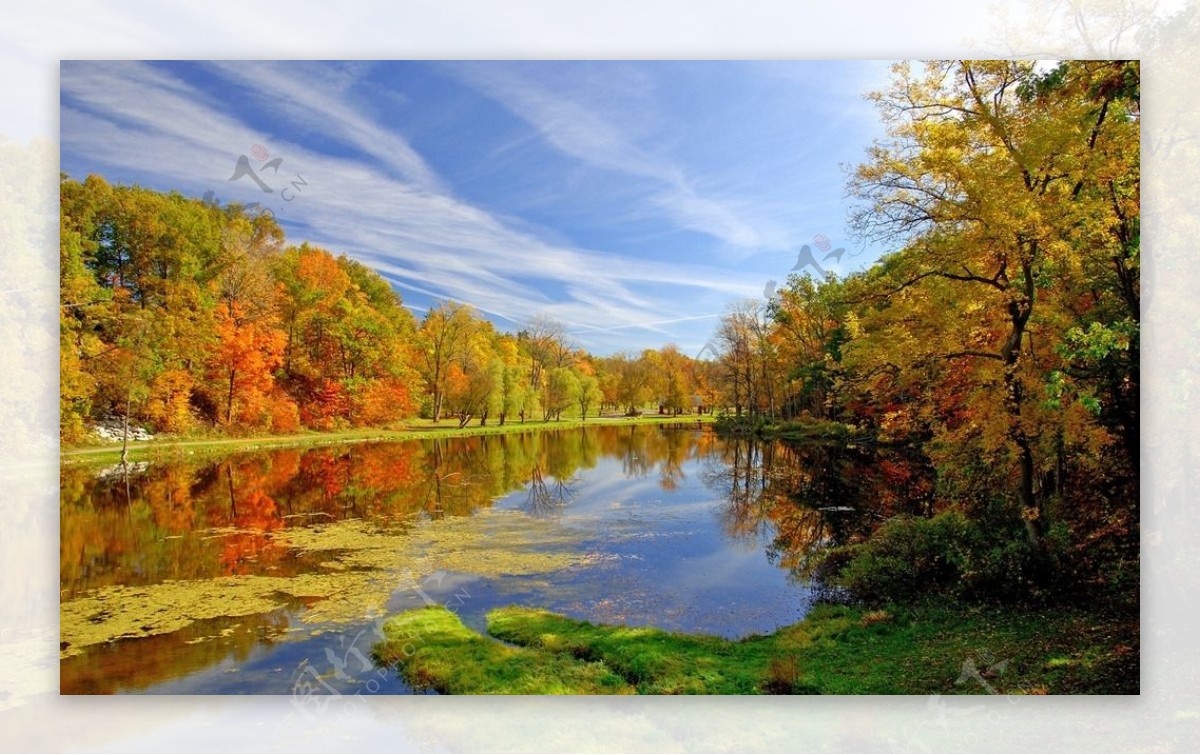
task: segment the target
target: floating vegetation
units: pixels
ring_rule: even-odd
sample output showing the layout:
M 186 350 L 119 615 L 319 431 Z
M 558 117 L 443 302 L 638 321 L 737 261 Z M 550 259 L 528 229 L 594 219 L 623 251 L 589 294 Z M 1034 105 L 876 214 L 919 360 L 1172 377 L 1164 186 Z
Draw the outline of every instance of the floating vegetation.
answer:
M 170 580 L 151 585 L 102 587 L 61 604 L 61 658 L 81 653 L 89 646 L 120 640 L 175 632 L 199 620 L 259 614 L 298 604 L 307 606 L 300 619 L 308 624 L 353 622 L 381 614 L 389 597 L 397 590 L 416 585 L 424 577 L 444 571 L 491 577 L 545 574 L 594 562 L 598 555 L 580 551 L 584 533 L 549 521 L 533 519 L 517 512 L 482 510 L 474 516 L 411 523 L 407 528 L 382 529 L 360 519 L 273 532 L 275 541 L 294 550 L 297 555 L 321 554 L 320 571 L 291 576 L 243 575 L 200 580 Z M 230 534 L 225 530 L 205 536 Z

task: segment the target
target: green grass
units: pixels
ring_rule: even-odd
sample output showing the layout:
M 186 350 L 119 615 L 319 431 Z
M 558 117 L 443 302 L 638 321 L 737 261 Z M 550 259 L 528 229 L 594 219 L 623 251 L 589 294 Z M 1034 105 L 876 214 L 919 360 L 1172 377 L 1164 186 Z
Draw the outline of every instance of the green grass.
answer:
M 487 616 L 488 637 L 465 628 L 454 613 L 438 606 L 407 612 L 390 621 L 386 629 L 390 638 L 376 647 L 377 658 L 396 667 L 411 684 L 453 694 L 597 693 L 635 691 L 642 694 L 749 694 L 772 693 L 829 694 L 1137 694 L 1139 683 L 1136 619 L 1104 617 L 1069 608 L 1044 609 L 968 606 L 944 602 L 878 611 L 820 604 L 802 621 L 769 634 L 736 641 L 643 628 L 591 624 L 536 609 L 513 607 L 495 609 Z
M 715 423 L 715 428 L 720 432 L 732 435 L 751 435 L 763 438 L 805 443 L 837 443 L 882 444 L 875 432 L 840 422 L 812 418 L 806 419 L 775 421 L 753 415 L 732 416 L 723 414 Z
M 544 654 L 606 664 L 643 694 L 748 694 L 756 692 L 768 659 L 766 643 L 760 640 L 736 643 L 709 636 L 676 634 L 653 628 L 599 626 L 534 609 L 513 607 L 493 611 L 488 616 L 488 633 L 504 641 L 539 650 Z
M 634 691 L 631 686 L 601 663 L 586 663 L 564 656 L 508 646 L 482 636 L 464 627 L 456 615 L 444 608 L 434 607 L 406 612 L 388 621 L 383 628 L 389 639 L 377 644 L 373 652 L 377 661 L 387 664 L 402 664 L 407 680 L 417 688 L 457 694 L 628 694 Z
M 653 425 L 667 423 L 711 423 L 711 415 L 682 415 L 675 417 L 651 413 L 633 418 L 611 415 L 583 419 L 569 418 L 558 421 L 511 421 L 500 427 L 494 420 L 485 426 L 479 426 L 478 421 L 461 428 L 456 420 L 444 420 L 434 424 L 431 420 L 415 420 L 390 428 L 361 428 L 324 432 L 306 431 L 293 434 L 244 437 L 219 437 L 197 438 L 169 437 L 129 444 L 129 458 L 134 461 L 267 448 L 330 445 L 374 441 L 401 441 L 428 438 L 444 438 L 569 429 L 596 425 Z M 112 463 L 120 461 L 121 443 L 63 447 L 61 454 L 62 463 Z

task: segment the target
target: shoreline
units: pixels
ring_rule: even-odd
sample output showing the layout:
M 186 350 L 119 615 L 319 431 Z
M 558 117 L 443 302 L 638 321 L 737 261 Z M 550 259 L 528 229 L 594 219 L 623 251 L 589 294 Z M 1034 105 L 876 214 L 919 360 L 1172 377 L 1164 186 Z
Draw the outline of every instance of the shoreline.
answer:
M 509 422 L 503 425 L 498 424 L 457 426 L 457 422 L 422 425 L 410 425 L 394 428 L 360 428 L 327 432 L 311 431 L 287 435 L 268 435 L 203 439 L 173 438 L 162 440 L 130 441 L 128 457 L 130 461 L 158 460 L 203 454 L 279 448 L 336 445 L 369 442 L 418 440 L 428 438 L 451 438 L 574 429 L 592 426 L 618 426 L 680 424 L 700 426 L 712 425 L 715 416 L 687 414 L 675 416 L 654 414 L 635 417 L 603 416 L 583 420 L 578 418 L 546 421 Z M 102 445 L 79 445 L 64 447 L 60 451 L 60 466 L 120 462 L 121 444 L 106 443 Z
M 383 628 L 384 638 L 372 648 L 375 661 L 395 669 L 411 685 L 445 694 L 823 694 L 950 695 L 1138 694 L 1137 618 L 1114 610 L 1095 613 L 1071 606 L 976 605 L 943 598 L 932 598 L 905 605 L 890 604 L 877 609 L 820 603 L 803 619 L 767 634 L 735 640 L 658 628 L 588 622 L 537 608 L 510 606 L 490 610 L 484 632 L 466 626 L 450 608 L 434 605 L 393 614 Z

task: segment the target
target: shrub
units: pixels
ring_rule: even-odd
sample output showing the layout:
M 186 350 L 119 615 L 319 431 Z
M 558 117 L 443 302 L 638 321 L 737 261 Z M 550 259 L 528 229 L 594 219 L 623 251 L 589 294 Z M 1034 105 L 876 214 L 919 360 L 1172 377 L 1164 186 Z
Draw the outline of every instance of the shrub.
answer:
M 960 548 L 966 537 L 967 521 L 961 513 L 951 511 L 930 519 L 902 516 L 889 520 L 866 542 L 846 547 L 834 558 L 834 564 L 841 564 L 834 573 L 825 572 L 825 576 L 860 599 L 873 603 L 910 598 L 922 593 L 944 592 L 958 580 L 962 558 Z
M 799 681 L 801 676 L 798 662 L 793 656 L 785 656 L 771 659 L 763 685 L 764 692 L 771 694 L 790 694 Z
M 778 437 L 790 440 L 802 441 L 811 440 L 827 440 L 846 441 L 851 440 L 856 428 L 836 421 L 811 418 L 799 421 L 780 422 L 774 429 L 774 434 Z
M 269 407 L 270 415 L 270 428 L 272 432 L 281 433 L 294 433 L 300 429 L 300 415 L 298 406 L 283 391 L 278 391 L 272 395 Z
M 820 694 L 813 684 L 804 681 L 799 662 L 791 655 L 771 659 L 762 687 L 762 691 L 767 694 L 779 695 Z
M 151 421 L 157 431 L 171 433 L 185 433 L 195 425 L 191 409 L 190 398 L 194 388 L 191 374 L 185 370 L 168 370 L 157 375 L 151 383 L 144 413 Z
M 416 412 L 408 386 L 398 380 L 392 379 L 368 380 L 358 390 L 352 400 L 354 411 L 354 425 L 378 427 L 411 416 Z
M 970 521 L 960 512 L 951 510 L 929 518 L 901 516 L 888 520 L 865 542 L 830 549 L 822 556 L 815 573 L 819 580 L 847 591 L 856 599 L 872 604 L 909 600 L 925 595 L 940 594 L 978 600 L 1011 600 L 1037 595 L 1044 578 L 1051 570 L 1060 547 L 1057 539 L 1048 536 L 1044 549 L 1036 549 L 1026 540 L 1020 522 Z
M 759 433 L 766 426 L 766 421 L 762 415 L 748 413 L 741 415 L 734 415 L 722 414 L 717 417 L 713 425 L 714 429 L 719 433 L 737 435 L 751 435 Z
M 873 610 L 863 614 L 860 624 L 863 628 L 867 628 L 873 625 L 887 622 L 892 620 L 893 616 L 888 611 L 882 610 Z
M 311 390 L 307 399 L 300 406 L 300 417 L 303 424 L 308 427 L 320 430 L 332 430 L 344 425 L 349 405 L 349 397 L 344 387 L 335 380 L 325 379 Z

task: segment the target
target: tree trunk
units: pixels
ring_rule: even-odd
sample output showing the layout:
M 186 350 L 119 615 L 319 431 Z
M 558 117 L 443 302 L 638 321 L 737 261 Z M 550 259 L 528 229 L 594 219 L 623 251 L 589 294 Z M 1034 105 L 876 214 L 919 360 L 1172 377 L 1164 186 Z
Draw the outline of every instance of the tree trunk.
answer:
M 234 398 L 236 369 L 231 369 L 230 371 L 227 401 L 226 420 L 227 426 L 231 424 L 232 410 L 232 405 Z
M 237 513 L 235 491 L 235 487 L 233 473 L 232 462 L 227 462 L 226 468 L 227 472 L 228 493 L 229 497 L 231 516 L 231 523 L 237 520 Z
M 1024 429 L 1022 416 L 1023 390 L 1018 372 L 1025 329 L 1034 304 L 1035 286 L 1032 264 L 1026 261 L 1022 266 L 1022 298 L 1011 300 L 1008 306 L 1011 325 L 1010 333 L 1001 350 L 1004 371 L 1005 407 L 1009 417 L 1009 437 L 1017 448 L 1020 477 L 1017 495 L 1029 543 L 1036 548 L 1041 548 L 1045 524 L 1041 498 L 1034 491 L 1034 462 L 1032 444 Z M 1030 259 L 1036 254 L 1036 242 L 1029 242 L 1031 247 Z
M 127 465 L 128 455 L 129 419 L 131 408 L 132 384 L 132 377 L 127 384 L 127 393 L 126 410 L 124 414 L 121 457 L 121 463 L 124 469 Z

